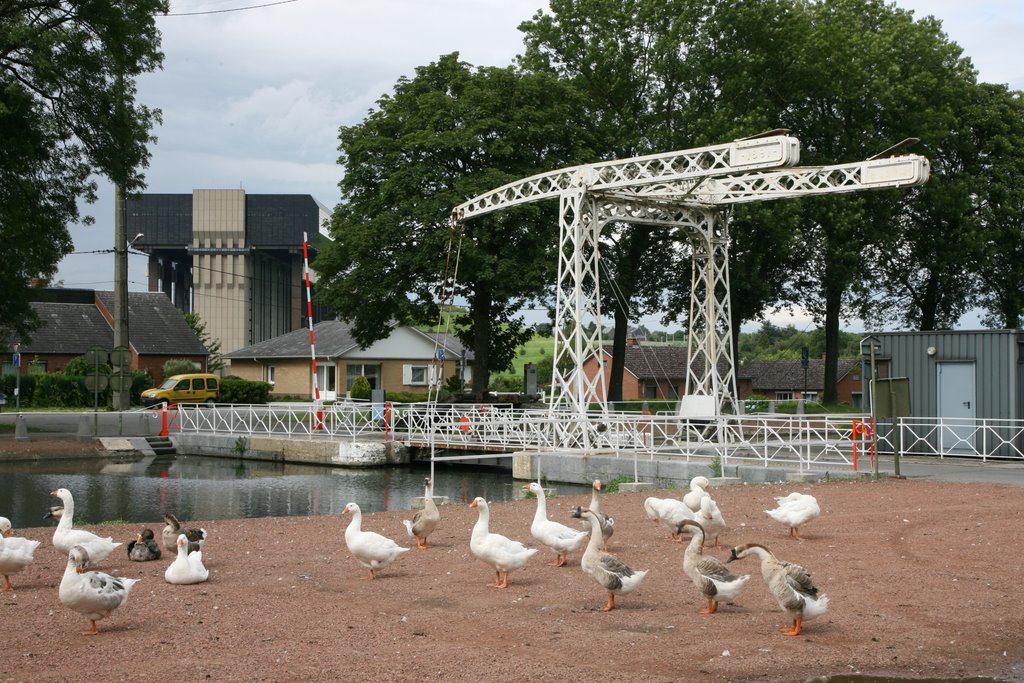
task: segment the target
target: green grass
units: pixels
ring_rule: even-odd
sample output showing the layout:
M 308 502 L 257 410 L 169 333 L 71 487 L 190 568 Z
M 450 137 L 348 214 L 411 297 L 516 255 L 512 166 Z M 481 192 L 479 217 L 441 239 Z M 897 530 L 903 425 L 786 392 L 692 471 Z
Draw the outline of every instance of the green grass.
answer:
M 513 370 L 509 372 L 497 373 L 491 376 L 511 376 L 519 378 L 523 378 L 523 369 L 526 364 L 531 363 L 535 365 L 550 361 L 553 350 L 553 337 L 534 336 L 524 345 L 519 348 L 513 362 Z

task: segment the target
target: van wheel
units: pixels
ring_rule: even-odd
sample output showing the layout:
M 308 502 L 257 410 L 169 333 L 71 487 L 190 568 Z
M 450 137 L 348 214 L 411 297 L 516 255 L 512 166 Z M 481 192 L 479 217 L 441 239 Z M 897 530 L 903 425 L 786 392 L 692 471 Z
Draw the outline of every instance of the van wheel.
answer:
M 207 399 L 206 402 L 206 406 L 209 407 L 214 407 L 216 402 L 212 399 Z

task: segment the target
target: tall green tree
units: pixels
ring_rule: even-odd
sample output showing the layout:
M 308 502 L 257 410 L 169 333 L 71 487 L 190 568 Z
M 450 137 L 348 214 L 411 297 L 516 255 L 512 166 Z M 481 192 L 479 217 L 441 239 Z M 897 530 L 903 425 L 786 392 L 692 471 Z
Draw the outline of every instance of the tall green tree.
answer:
M 417 68 L 414 78 L 400 78 L 392 94 L 384 95 L 362 124 L 340 128 L 340 162 L 345 168 L 341 200 L 330 219 L 333 243 L 326 246 L 315 262 L 325 303 L 341 318 L 352 321 L 356 340 L 364 346 L 387 336 L 393 323 L 436 321 L 438 303 L 448 303 L 452 290 L 468 304 L 467 313 L 457 318 L 455 332 L 474 352 L 473 390 L 480 395 L 487 390 L 490 371 L 509 369 L 517 347 L 531 335 L 518 311 L 530 301 L 544 296 L 554 279 L 557 220 L 554 206 L 532 204 L 496 212 L 453 225 L 449 219 L 452 208 L 473 196 L 536 173 L 571 164 L 589 156 L 574 92 L 546 75 L 522 73 L 514 68 L 472 67 L 452 53 L 427 66 Z
M 135 78 L 160 66 L 163 57 L 154 15 L 168 11 L 167 0 L 52 0 L 44 2 L 0 2 L 0 240 L 5 246 L 5 267 L 0 270 L 0 331 L 26 337 L 39 325 L 27 298 L 31 278 L 55 274 L 59 260 L 74 248 L 67 225 L 80 220 L 79 201 L 94 202 L 96 186 L 90 174 L 102 175 L 132 191 L 143 187 L 142 169 L 148 165 L 151 130 L 160 113 L 136 102 Z
M 1024 93 L 1009 90 L 1003 85 L 982 84 L 978 90 L 979 111 L 973 126 L 979 150 L 982 190 L 975 196 L 979 219 L 979 229 L 975 242 L 975 267 L 979 280 L 979 302 L 987 311 L 983 321 L 988 325 L 1014 330 L 1024 325 L 1024 207 Z
M 212 337 L 206 329 L 206 326 L 199 315 L 193 312 L 182 312 L 184 319 L 209 354 L 207 361 L 207 371 L 212 373 L 222 369 L 224 365 L 221 350 L 221 344 L 220 340 Z
M 536 72 L 553 74 L 571 83 L 581 93 L 587 127 L 592 131 L 597 159 L 619 159 L 672 150 L 682 114 L 674 104 L 678 94 L 680 34 L 689 27 L 687 5 L 684 0 L 623 0 L 615 3 L 604 0 L 552 0 L 549 13 L 540 12 L 519 27 L 524 34 L 525 52 L 518 61 L 526 68 Z M 602 243 L 602 310 L 611 311 L 614 322 L 612 364 L 607 399 L 621 401 L 626 342 L 631 319 L 664 309 L 664 284 L 677 267 L 669 229 L 624 224 L 607 226 Z

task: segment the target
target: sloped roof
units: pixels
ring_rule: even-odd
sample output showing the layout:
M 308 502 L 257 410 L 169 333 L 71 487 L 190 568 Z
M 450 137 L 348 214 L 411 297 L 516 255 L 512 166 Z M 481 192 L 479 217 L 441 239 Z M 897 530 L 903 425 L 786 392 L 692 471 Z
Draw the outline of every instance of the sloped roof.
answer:
M 94 304 L 47 303 L 33 302 L 32 306 L 42 322 L 42 326 L 32 334 L 31 341 L 22 344 L 21 351 L 24 355 L 37 354 L 57 354 L 80 355 L 95 347 L 110 349 L 113 343 L 113 332 L 109 324 Z
M 627 346 L 625 350 L 624 366 L 625 370 L 641 380 L 684 380 L 686 376 L 687 358 L 687 347 L 672 345 L 658 346 L 640 344 L 635 346 Z M 704 367 L 704 358 L 698 358 L 693 363 L 694 372 L 699 375 L 703 373 Z M 610 347 L 606 347 L 602 350 L 610 359 L 612 351 Z M 724 372 L 724 363 L 720 369 Z
M 207 351 L 179 310 L 175 307 L 166 294 L 158 292 L 128 292 L 128 305 L 129 337 L 138 355 L 181 355 L 185 356 L 208 355 Z M 114 305 L 114 293 L 109 291 L 97 291 L 96 295 L 102 306 L 112 314 Z
M 113 312 L 114 292 L 96 292 L 94 303 L 62 303 L 51 301 L 37 301 L 31 303 L 44 325 L 33 333 L 31 341 L 24 344 L 22 349 L 25 354 L 57 354 L 80 355 L 95 347 L 110 349 L 113 344 L 113 330 L 101 308 Z M 129 338 L 138 355 L 159 355 L 204 356 L 209 354 L 187 323 L 165 294 L 154 292 L 129 292 Z M 53 298 L 64 298 L 58 293 Z
M 310 356 L 310 333 L 308 328 L 301 328 L 223 355 L 227 358 L 294 358 Z M 351 325 L 337 320 L 329 320 L 314 324 L 313 329 L 317 356 L 335 357 L 340 356 L 358 345 L 351 333 Z
M 791 390 L 800 391 L 804 390 L 822 392 L 824 388 L 824 377 L 825 361 L 821 359 L 809 359 L 805 383 L 805 372 L 799 360 L 755 361 L 744 363 L 742 369 L 743 376 L 752 378 L 753 382 L 752 387 L 755 392 L 760 391 Z M 838 363 L 837 378 L 841 379 L 859 366 L 860 361 L 853 359 L 840 359 Z

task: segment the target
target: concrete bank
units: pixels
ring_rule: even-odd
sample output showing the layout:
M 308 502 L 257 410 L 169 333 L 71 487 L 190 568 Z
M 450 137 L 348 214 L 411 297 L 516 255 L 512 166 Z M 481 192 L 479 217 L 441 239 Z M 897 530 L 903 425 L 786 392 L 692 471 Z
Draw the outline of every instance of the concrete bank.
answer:
M 356 467 L 370 467 L 408 464 L 410 460 L 409 448 L 392 442 L 313 439 L 298 439 L 197 434 L 171 434 L 171 440 L 178 453 L 331 466 Z

